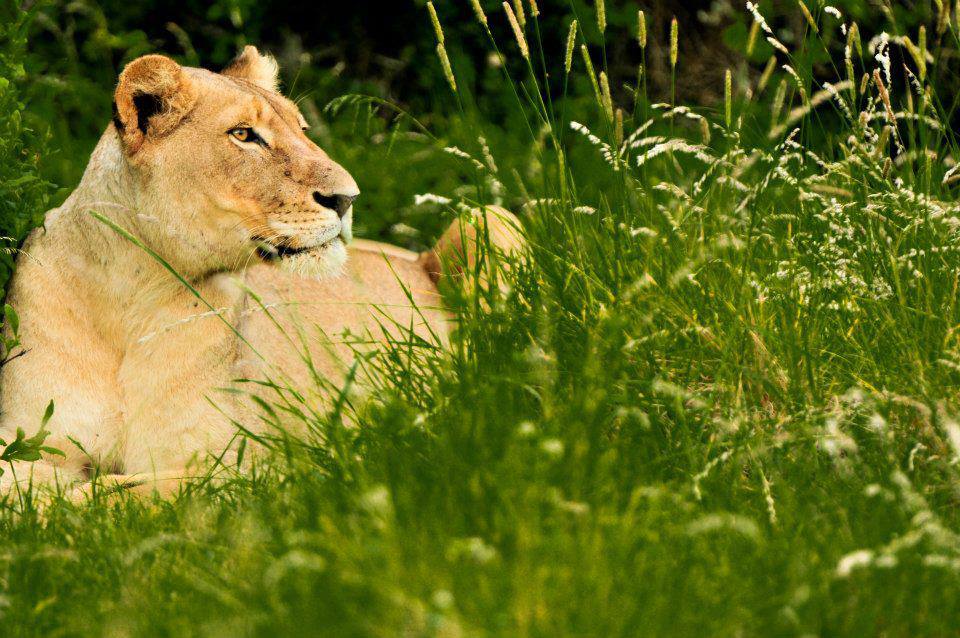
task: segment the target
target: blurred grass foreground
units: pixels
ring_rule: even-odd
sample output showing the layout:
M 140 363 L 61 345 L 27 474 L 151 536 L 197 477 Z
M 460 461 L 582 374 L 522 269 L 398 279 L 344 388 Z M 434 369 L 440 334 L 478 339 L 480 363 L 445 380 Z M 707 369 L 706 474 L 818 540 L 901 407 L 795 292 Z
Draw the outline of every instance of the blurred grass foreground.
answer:
M 364 193 L 356 208 L 357 233 L 415 248 L 429 245 L 449 222 L 479 204 L 502 204 L 520 215 L 531 245 L 502 290 L 448 293 L 459 323 L 449 352 L 408 352 L 408 344 L 387 345 L 374 360 L 375 397 L 335 414 L 306 417 L 308 437 L 278 447 L 268 462 L 217 485 L 199 482 L 172 501 L 115 498 L 36 509 L 28 494 L 0 508 L 0 634 L 45 636 L 703 636 L 947 636 L 960 627 L 960 223 L 957 121 L 960 8 L 944 0 L 726 3 L 440 0 L 381 9 L 377 3 L 119 2 L 3 2 L 0 11 L 0 221 L 2 277 L 8 279 L 18 242 L 74 187 L 97 137 L 109 121 L 111 89 L 125 61 L 158 50 L 184 63 L 219 68 L 246 42 L 274 52 L 282 64 L 285 93 L 298 100 L 317 142 L 355 175 Z

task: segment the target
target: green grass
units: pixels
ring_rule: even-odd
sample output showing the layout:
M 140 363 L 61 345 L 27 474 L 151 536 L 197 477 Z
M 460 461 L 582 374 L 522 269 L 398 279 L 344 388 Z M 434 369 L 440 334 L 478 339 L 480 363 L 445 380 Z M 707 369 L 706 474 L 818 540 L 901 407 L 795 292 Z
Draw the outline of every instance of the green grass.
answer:
M 366 234 L 423 244 L 465 205 L 499 199 L 522 215 L 530 253 L 513 266 L 506 293 L 446 291 L 460 323 L 448 354 L 394 343 L 367 364 L 378 370 L 374 396 L 328 415 L 304 418 L 311 434 L 300 441 L 277 440 L 269 461 L 220 485 L 195 485 L 175 501 L 100 499 L 86 505 L 56 504 L 39 516 L 30 503 L 0 510 L 2 633 L 13 635 L 329 635 L 334 636 L 951 635 L 960 621 L 960 556 L 958 383 L 960 379 L 960 218 L 950 164 L 957 155 L 949 96 L 893 90 L 891 107 L 901 116 L 892 135 L 875 82 L 859 82 L 878 62 L 853 48 L 854 87 L 798 116 L 781 134 L 769 137 L 789 109 L 770 116 L 770 100 L 781 80 L 787 105 L 798 109 L 822 88 L 800 64 L 810 50 L 829 51 L 845 76 L 843 35 L 822 29 L 779 63 L 797 65 L 803 92 L 787 72 L 778 72 L 762 94 L 753 80 L 734 82 L 728 127 L 725 104 L 676 112 L 615 89 L 614 106 L 624 108 L 622 130 L 600 100 L 546 95 L 536 46 L 527 74 L 511 78 L 525 125 L 502 130 L 483 121 L 464 94 L 450 96 L 464 110 L 431 138 L 404 119 L 392 129 L 351 98 L 335 120 L 363 123 L 322 142 L 354 172 L 377 205 L 357 212 Z M 412 195 L 430 189 L 452 202 L 411 207 Z M 952 20 L 933 55 L 958 51 Z M 389 230 L 397 222 L 420 227 L 420 236 Z M 480 133 L 494 147 L 494 163 L 485 158 Z M 519 56 L 512 42 L 498 42 L 505 56 Z M 561 59 L 545 61 L 555 74 L 564 72 Z M 573 112 L 592 128 L 570 125 Z M 587 73 L 575 54 L 573 74 Z

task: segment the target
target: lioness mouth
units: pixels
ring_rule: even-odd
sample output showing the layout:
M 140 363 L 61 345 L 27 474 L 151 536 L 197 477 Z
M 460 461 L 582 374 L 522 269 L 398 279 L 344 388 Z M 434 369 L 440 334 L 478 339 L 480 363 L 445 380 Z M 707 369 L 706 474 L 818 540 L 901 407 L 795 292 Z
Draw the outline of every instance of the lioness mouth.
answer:
M 296 248 L 285 246 L 277 246 L 264 242 L 260 242 L 256 250 L 259 257 L 268 261 L 296 255 L 311 250 L 308 248 Z
M 276 246 L 274 247 L 278 256 L 283 257 L 291 256 L 312 250 L 317 247 L 307 247 L 295 248 L 287 246 L 282 245 L 280 246 Z
M 277 259 L 281 259 L 304 253 L 319 250 L 328 244 L 306 247 L 293 247 L 285 245 L 276 245 L 262 240 L 258 240 L 258 245 L 256 251 L 259 257 L 267 261 L 271 261 Z

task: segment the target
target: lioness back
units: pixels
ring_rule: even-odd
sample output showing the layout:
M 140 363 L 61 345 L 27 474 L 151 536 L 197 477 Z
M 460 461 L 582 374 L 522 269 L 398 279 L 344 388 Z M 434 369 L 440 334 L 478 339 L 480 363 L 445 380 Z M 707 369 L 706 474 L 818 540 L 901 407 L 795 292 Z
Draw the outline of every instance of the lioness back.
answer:
M 249 352 L 242 360 L 246 373 L 258 368 L 268 374 L 284 374 L 299 387 L 308 386 L 310 377 L 307 363 L 301 358 L 302 344 L 308 344 L 311 364 L 320 375 L 334 383 L 341 381 L 354 358 L 353 350 L 365 351 L 388 338 L 407 340 L 410 331 L 427 342 L 439 345 L 446 340 L 447 320 L 435 282 L 418 261 L 417 254 L 392 246 L 371 241 L 357 240 L 351 244 L 345 271 L 340 276 L 322 280 L 314 280 L 297 277 L 269 265 L 257 265 L 247 271 L 246 283 L 254 293 L 241 321 L 241 331 L 256 352 Z

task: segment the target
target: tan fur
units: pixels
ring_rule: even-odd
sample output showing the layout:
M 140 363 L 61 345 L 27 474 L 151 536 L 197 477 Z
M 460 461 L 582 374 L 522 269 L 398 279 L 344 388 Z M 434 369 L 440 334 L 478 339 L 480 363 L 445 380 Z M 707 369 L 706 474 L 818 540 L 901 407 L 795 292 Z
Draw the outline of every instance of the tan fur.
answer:
M 485 267 L 474 280 L 480 285 L 486 285 L 494 276 L 494 270 L 505 263 L 500 257 L 520 251 L 524 243 L 520 223 L 513 214 L 500 206 L 489 206 L 474 212 L 471 218 L 454 222 L 441 237 L 434 248 L 419 255 L 419 262 L 436 283 L 445 275 L 460 280 L 467 279 L 471 266 L 479 262 Z M 488 255 L 482 260 L 480 253 L 485 246 L 500 254 Z
M 279 66 L 272 56 L 260 54 L 255 47 L 248 45 L 242 51 L 221 73 L 226 76 L 235 77 L 248 80 L 269 91 L 277 92 Z
M 56 403 L 48 443 L 68 453 L 17 468 L 17 479 L 43 483 L 83 481 L 95 466 L 115 484 L 172 490 L 197 462 L 225 452 L 236 433 L 233 419 L 256 431 L 259 422 L 248 399 L 220 389 L 252 387 L 233 383 L 234 378 L 269 379 L 308 391 L 307 400 L 323 403 L 324 395 L 309 396 L 315 373 L 337 387 L 355 357 L 345 332 L 373 341 L 365 349 L 409 326 L 428 342 L 444 342 L 448 324 L 435 286 L 441 262 L 452 260 L 442 241 L 438 252 L 419 255 L 379 243 L 358 241 L 347 252 L 353 208 L 342 217 L 317 201 L 315 194 L 355 196 L 359 191 L 352 177 L 303 134 L 303 118 L 292 103 L 271 89 L 276 84 L 276 63 L 248 47 L 223 75 L 178 65 L 164 56 L 146 56 L 131 62 L 121 74 L 116 91 L 116 117 L 94 151 L 80 185 L 27 241 L 7 298 L 20 314 L 22 343 L 27 353 L 0 369 L 0 433 L 5 439 L 18 427 L 34 432 L 50 399 Z M 289 259 L 264 263 L 255 251 L 265 243 L 305 251 L 293 256 L 318 265 L 311 272 L 338 273 L 323 279 L 297 277 L 286 270 Z M 200 298 L 152 256 L 91 215 L 93 210 L 134 235 L 189 282 Z M 227 132 L 240 125 L 255 128 L 267 146 L 241 144 Z M 2 479 L 8 490 L 14 477 L 9 471 Z

